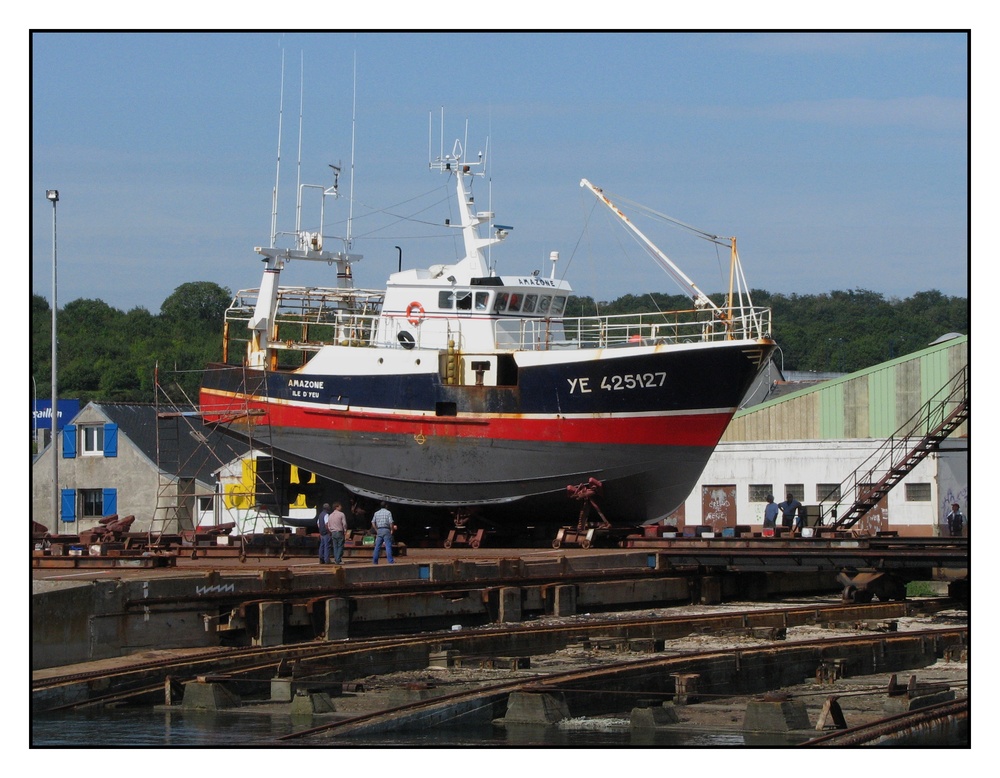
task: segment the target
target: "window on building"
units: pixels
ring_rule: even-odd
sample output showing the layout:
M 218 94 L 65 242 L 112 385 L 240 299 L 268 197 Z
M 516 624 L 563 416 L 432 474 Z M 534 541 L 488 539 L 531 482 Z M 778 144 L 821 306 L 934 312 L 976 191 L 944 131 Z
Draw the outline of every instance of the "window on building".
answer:
M 781 495 L 781 499 L 784 500 L 789 493 L 795 499 L 801 501 L 805 501 L 805 495 L 804 484 L 786 484 L 784 490 Z
M 839 501 L 841 496 L 840 484 L 821 483 L 816 485 L 816 500 L 818 503 Z
M 104 516 L 104 510 L 103 489 L 79 489 L 78 494 L 80 505 L 79 516 L 84 519 L 93 518 L 100 518 Z
M 81 443 L 80 448 L 83 456 L 103 456 L 104 450 L 104 425 L 80 425 L 79 430 Z
M 905 497 L 906 501 L 916 501 L 927 502 L 931 501 L 931 487 L 930 483 L 905 483 Z
M 767 502 L 767 494 L 773 494 L 773 484 L 750 484 L 748 498 L 750 502 Z

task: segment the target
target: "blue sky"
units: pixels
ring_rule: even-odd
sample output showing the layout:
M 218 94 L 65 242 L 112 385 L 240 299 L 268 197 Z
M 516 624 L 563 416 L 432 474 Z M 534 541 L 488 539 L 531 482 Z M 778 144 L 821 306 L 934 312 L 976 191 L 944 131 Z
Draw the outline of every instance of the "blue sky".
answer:
M 253 247 L 269 242 L 272 189 L 275 183 L 282 53 L 285 65 L 278 230 L 292 230 L 302 100 L 301 182 L 330 184 L 328 164 L 342 162 L 341 193 L 350 193 L 353 69 L 357 60 L 353 248 L 366 257 L 355 269 L 356 285 L 377 289 L 398 265 L 396 246 L 402 246 L 404 268 L 454 260 L 455 243 L 440 224 L 454 212 L 444 177 L 428 171 L 429 117 L 433 118 L 433 152 L 439 150 L 440 112 L 444 110 L 446 147 L 466 134 L 471 152 L 489 147 L 489 180 L 476 183 L 477 202 L 515 230 L 494 255 L 501 275 L 548 269 L 549 251 L 560 251 L 560 269 L 577 293 L 608 301 L 626 293 L 678 292 L 668 277 L 626 240 L 578 183 L 583 176 L 608 191 L 712 233 L 737 236 L 748 284 L 771 292 L 809 294 L 861 287 L 899 298 L 935 288 L 948 295 L 968 296 L 968 48 L 966 35 L 955 33 L 481 33 L 116 33 L 36 34 L 31 55 L 32 291 L 51 299 L 51 209 L 44 190 L 58 188 L 59 303 L 95 297 L 125 311 L 140 305 L 154 312 L 179 284 L 209 280 L 234 290 L 258 285 L 261 266 Z M 723 291 L 728 279 L 727 256 L 677 230 L 644 221 L 622 201 L 623 210 L 706 292 Z M 320 267 L 292 265 L 282 277 L 287 284 L 333 284 Z M 328 205 L 327 235 L 344 235 L 347 197 Z M 306 203 L 303 221 L 310 224 L 319 205 Z

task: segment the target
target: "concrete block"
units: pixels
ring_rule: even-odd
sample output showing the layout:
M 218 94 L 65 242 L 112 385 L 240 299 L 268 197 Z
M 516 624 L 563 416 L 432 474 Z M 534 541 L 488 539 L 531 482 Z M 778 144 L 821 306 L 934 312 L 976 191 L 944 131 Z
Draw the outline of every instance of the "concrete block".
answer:
M 743 731 L 776 732 L 810 729 L 811 727 L 805 703 L 797 700 L 751 700 L 747 705 L 743 727 Z
M 389 705 L 393 707 L 418 702 L 441 695 L 434 687 L 426 686 L 425 687 L 397 688 L 390 689 L 388 697 Z
M 553 616 L 560 617 L 571 616 L 576 615 L 576 587 L 573 585 L 559 585 L 555 587 L 553 607 Z
M 291 707 L 290 711 L 291 715 L 309 715 L 335 712 L 335 707 L 328 693 L 322 692 L 317 692 L 299 691 L 291 701 Z
M 349 637 L 350 615 L 350 607 L 348 599 L 340 597 L 336 597 L 325 600 L 325 634 L 327 640 L 344 640 Z
M 439 651 L 433 651 L 429 653 L 428 662 L 428 667 L 436 667 L 447 668 L 453 666 L 458 652 L 454 650 L 443 650 Z
M 257 632 L 253 640 L 253 646 L 275 646 L 283 644 L 284 616 L 284 604 L 278 600 L 259 603 L 259 620 Z
M 184 684 L 184 690 L 182 706 L 184 709 L 199 710 L 220 710 L 230 708 L 239 707 L 241 702 L 239 696 L 230 691 L 222 683 L 194 681 Z
M 571 717 L 563 695 L 540 692 L 514 692 L 509 695 L 506 713 L 503 720 L 505 724 L 527 724 L 550 725 Z
M 904 695 L 887 698 L 884 704 L 884 711 L 890 715 L 907 712 L 955 699 L 955 691 L 950 688 L 911 697 Z
M 292 701 L 294 694 L 294 681 L 290 678 L 272 678 L 270 686 L 270 698 L 272 702 L 288 703 Z
M 499 595 L 499 620 L 502 624 L 503 622 L 517 623 L 522 621 L 521 598 L 521 589 L 518 587 L 501 587 Z
M 673 705 L 665 706 L 640 707 L 634 708 L 630 715 L 630 729 L 649 729 L 679 723 L 680 719 Z

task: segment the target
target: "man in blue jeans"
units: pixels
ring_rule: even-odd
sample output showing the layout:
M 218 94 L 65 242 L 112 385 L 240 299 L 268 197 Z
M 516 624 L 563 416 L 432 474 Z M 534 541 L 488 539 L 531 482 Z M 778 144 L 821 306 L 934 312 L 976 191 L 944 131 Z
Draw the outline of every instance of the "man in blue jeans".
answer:
M 386 557 L 389 564 L 394 564 L 392 552 L 392 533 L 395 527 L 392 515 L 387 507 L 387 503 L 383 501 L 373 517 L 371 524 L 376 533 L 375 543 L 373 555 L 373 564 L 378 564 L 380 549 L 385 545 Z
M 342 504 L 339 502 L 335 502 L 327 523 L 329 528 L 334 560 L 334 564 L 341 565 L 347 529 L 346 516 L 342 510 Z
M 324 504 L 316 519 L 317 527 L 320 535 L 319 552 L 319 564 L 329 564 L 330 560 L 331 539 L 329 527 L 327 522 L 330 510 L 330 504 Z

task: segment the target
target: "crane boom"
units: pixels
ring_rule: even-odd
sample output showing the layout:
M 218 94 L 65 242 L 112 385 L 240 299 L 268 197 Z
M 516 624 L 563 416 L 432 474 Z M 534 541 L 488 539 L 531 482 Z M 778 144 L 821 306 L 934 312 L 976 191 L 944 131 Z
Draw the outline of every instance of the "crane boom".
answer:
M 657 262 L 679 285 L 693 293 L 695 306 L 699 308 L 709 307 L 716 310 L 720 310 L 694 283 L 686 274 L 682 271 L 651 241 L 634 225 L 631 221 L 601 190 L 586 179 L 582 179 L 580 185 L 589 189 L 634 233 L 652 255 Z

